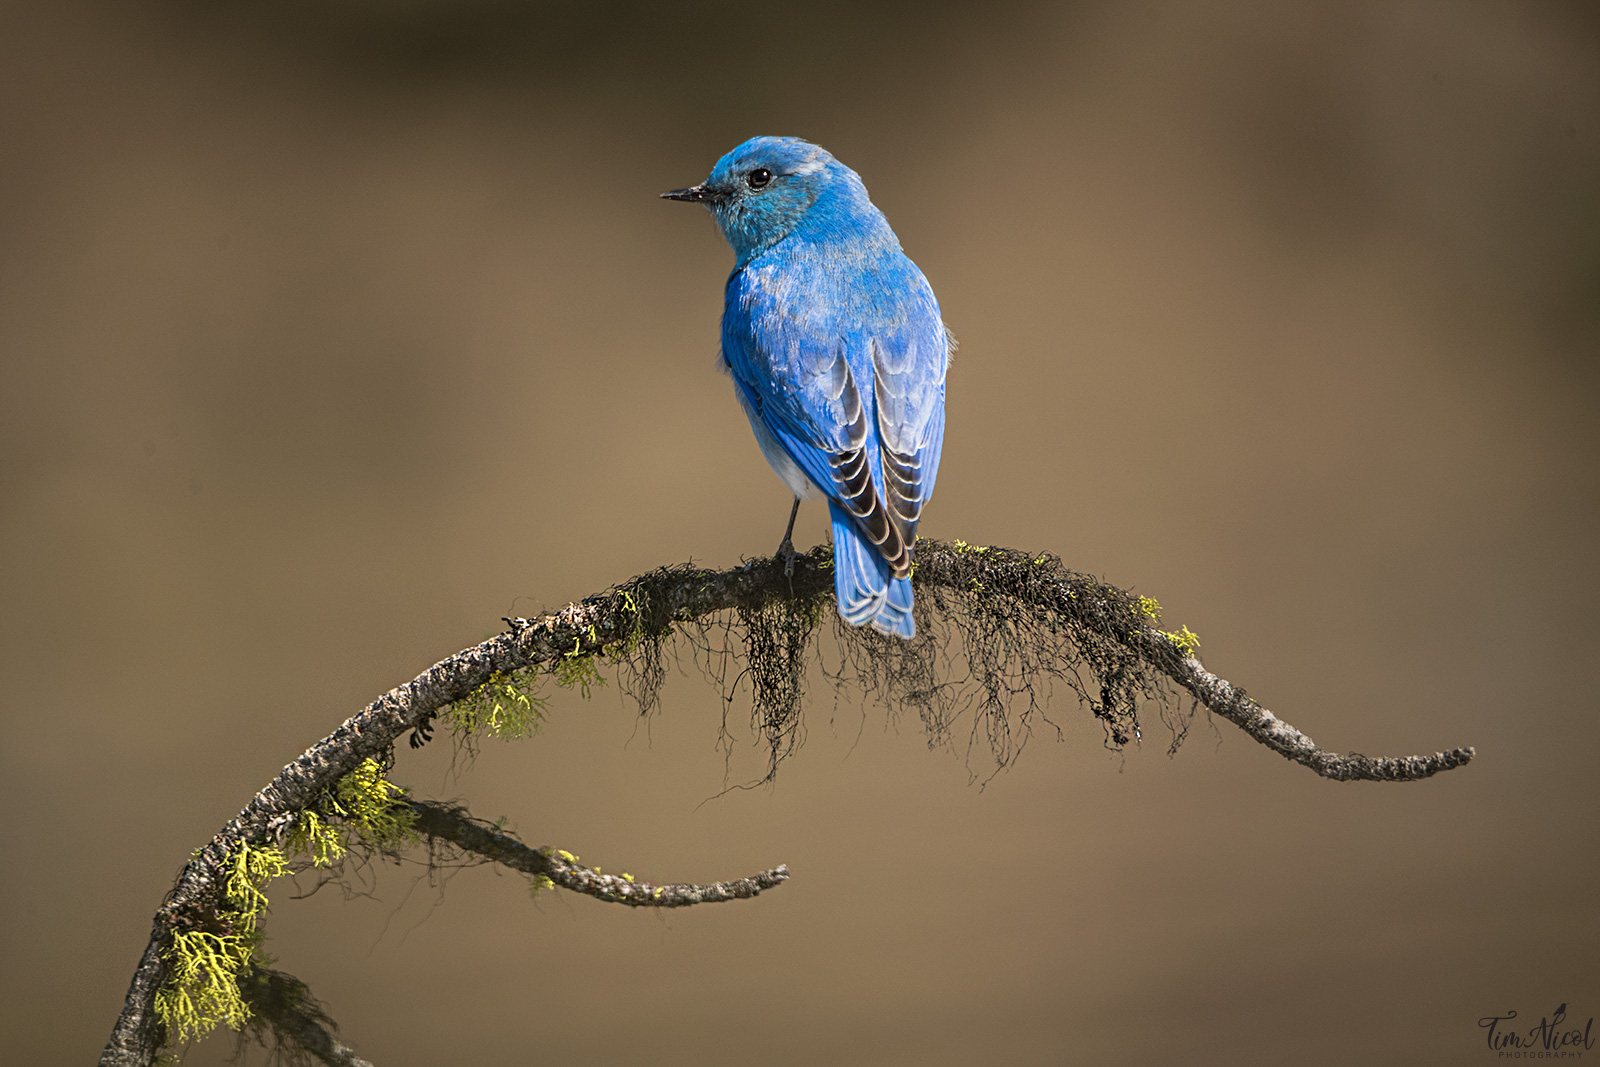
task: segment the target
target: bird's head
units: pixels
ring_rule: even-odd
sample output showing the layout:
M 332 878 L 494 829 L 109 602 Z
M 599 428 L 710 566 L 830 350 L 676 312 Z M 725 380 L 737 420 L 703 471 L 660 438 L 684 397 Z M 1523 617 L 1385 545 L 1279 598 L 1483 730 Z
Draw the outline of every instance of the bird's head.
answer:
M 753 137 L 719 159 L 708 178 L 698 185 L 661 194 L 663 198 L 705 204 L 735 253 L 740 265 L 792 233 L 818 201 L 843 195 L 845 200 L 867 202 L 858 177 L 823 148 L 797 138 L 781 137 Z

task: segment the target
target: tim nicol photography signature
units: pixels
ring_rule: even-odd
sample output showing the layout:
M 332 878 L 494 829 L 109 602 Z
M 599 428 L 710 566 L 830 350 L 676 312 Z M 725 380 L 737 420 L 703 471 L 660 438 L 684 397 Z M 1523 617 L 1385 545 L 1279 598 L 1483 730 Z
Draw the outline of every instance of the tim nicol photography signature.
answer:
M 1591 1036 L 1594 1020 L 1592 1015 L 1581 1028 L 1563 1028 L 1567 1014 L 1567 1004 L 1563 1003 L 1551 1015 L 1540 1018 L 1540 1022 L 1524 1031 L 1510 1025 L 1519 1015 L 1514 1009 L 1506 1014 L 1481 1017 L 1477 1025 L 1486 1031 L 1487 1047 L 1499 1053 L 1502 1058 L 1578 1058 L 1594 1046 L 1594 1040 Z

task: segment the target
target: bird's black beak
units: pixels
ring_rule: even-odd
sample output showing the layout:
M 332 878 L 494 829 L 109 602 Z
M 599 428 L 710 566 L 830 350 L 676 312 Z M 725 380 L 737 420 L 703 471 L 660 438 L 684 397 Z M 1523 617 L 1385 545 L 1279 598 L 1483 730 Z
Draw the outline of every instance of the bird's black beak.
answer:
M 708 188 L 703 184 L 692 187 L 669 191 L 659 195 L 664 199 L 700 203 L 714 203 L 724 199 L 723 195 Z

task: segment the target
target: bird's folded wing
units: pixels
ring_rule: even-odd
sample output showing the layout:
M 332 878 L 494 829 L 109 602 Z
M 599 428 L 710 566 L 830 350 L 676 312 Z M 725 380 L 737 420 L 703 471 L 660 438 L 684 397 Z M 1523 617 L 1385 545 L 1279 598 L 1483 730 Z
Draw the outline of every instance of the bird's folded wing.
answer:
M 933 488 L 942 443 L 944 414 L 944 372 L 947 354 L 945 333 L 935 313 L 911 318 L 905 329 L 874 338 L 871 345 L 876 420 L 882 460 L 883 497 L 892 521 L 906 545 L 913 544 L 920 513 Z
M 947 353 L 944 330 L 931 292 L 918 273 L 900 313 L 887 321 L 844 327 L 816 308 L 794 303 L 791 294 L 773 291 L 769 279 L 737 276 L 730 280 L 730 298 L 723 326 L 723 356 L 747 404 L 806 475 L 847 510 L 898 577 L 909 573 L 909 550 L 923 503 L 931 493 L 943 431 L 943 377 Z
M 897 577 L 910 572 L 906 543 L 874 480 L 870 460 L 876 436 L 872 418 L 841 350 L 825 362 L 818 360 L 818 372 L 786 378 L 780 385 L 751 372 L 749 361 L 736 354 L 736 346 L 725 343 L 725 352 L 735 381 L 744 399 L 779 445 L 827 496 L 839 502 L 853 518 L 861 532 L 891 565 Z

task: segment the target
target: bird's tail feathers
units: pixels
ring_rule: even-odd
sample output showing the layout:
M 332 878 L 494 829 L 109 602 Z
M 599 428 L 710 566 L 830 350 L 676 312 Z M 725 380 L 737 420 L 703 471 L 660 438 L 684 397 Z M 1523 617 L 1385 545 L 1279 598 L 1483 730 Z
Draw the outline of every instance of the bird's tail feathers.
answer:
M 891 566 L 861 533 L 850 513 L 836 502 L 830 501 L 834 550 L 835 583 L 839 612 L 846 622 L 854 626 L 870 625 L 880 633 L 909 640 L 916 634 L 912 614 L 913 596 L 909 577 L 893 577 Z

